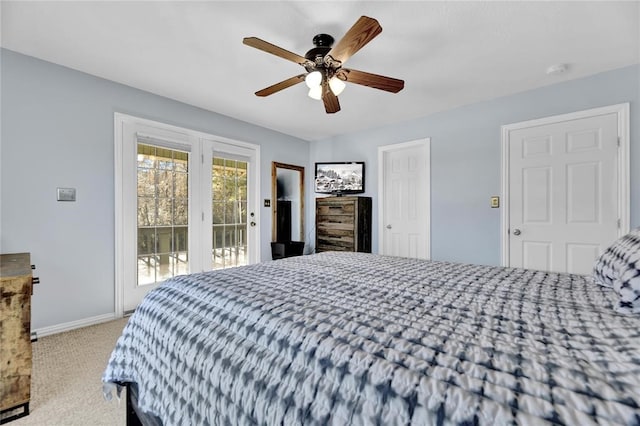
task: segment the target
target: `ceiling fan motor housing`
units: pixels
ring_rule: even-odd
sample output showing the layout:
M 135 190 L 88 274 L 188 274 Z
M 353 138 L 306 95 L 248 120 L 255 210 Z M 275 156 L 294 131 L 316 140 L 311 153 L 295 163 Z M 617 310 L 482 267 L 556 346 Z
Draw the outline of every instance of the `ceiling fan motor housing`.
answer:
M 305 58 L 314 63 L 318 66 L 324 66 L 323 58 L 331 49 L 334 42 L 334 38 L 330 35 L 326 34 L 317 34 L 313 39 L 313 43 L 316 47 L 312 48 L 305 54 Z
M 318 34 L 312 39 L 313 44 L 317 47 L 330 47 L 332 46 L 334 42 L 334 38 L 330 35 L 323 33 L 319 34 Z

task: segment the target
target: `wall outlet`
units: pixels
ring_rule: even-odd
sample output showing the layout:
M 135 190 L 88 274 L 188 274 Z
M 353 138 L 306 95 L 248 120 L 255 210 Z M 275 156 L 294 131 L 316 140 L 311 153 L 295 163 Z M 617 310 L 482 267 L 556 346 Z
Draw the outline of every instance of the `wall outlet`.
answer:
M 493 196 L 490 198 L 490 202 L 491 208 L 499 208 L 500 204 L 500 201 L 499 196 Z
M 271 205 L 271 200 L 269 199 L 264 199 L 264 207 L 270 207 Z

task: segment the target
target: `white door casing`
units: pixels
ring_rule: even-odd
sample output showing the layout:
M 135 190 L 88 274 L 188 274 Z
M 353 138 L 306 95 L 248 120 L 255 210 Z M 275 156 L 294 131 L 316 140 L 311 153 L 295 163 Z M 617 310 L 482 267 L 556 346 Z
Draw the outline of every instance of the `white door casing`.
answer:
M 591 273 L 595 258 L 617 237 L 628 230 L 629 205 L 628 164 L 628 103 L 508 125 L 502 127 L 503 170 L 502 265 L 548 271 L 587 274 Z
M 379 192 L 378 220 L 379 254 L 426 259 L 430 259 L 430 138 L 384 146 L 378 148 Z
M 248 186 L 248 211 L 255 212 L 255 225 L 247 229 L 248 251 L 248 264 L 260 261 L 260 222 L 258 217 L 260 146 L 119 113 L 114 113 L 115 220 L 115 313 L 118 318 L 125 312 L 133 309 L 147 292 L 158 286 L 151 284 L 138 287 L 136 277 L 137 237 L 137 174 L 136 170 L 137 144 L 140 138 L 157 141 L 164 146 L 189 152 L 189 171 L 188 184 L 191 189 L 189 199 L 189 223 L 188 236 L 189 266 L 190 272 L 209 270 L 207 260 L 211 255 L 211 213 L 210 202 L 211 188 L 206 186 L 211 183 L 211 153 L 216 150 L 238 156 L 243 155 L 251 161 Z

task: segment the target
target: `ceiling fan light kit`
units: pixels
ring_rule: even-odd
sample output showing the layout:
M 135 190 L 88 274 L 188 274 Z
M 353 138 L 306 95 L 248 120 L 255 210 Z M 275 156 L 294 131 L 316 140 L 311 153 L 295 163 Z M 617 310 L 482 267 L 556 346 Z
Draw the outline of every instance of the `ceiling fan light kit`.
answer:
M 321 72 L 317 71 L 313 71 L 309 73 L 308 73 L 305 79 L 306 84 L 310 89 L 315 87 L 321 85 L 322 81 L 322 76 Z
M 343 64 L 354 54 L 374 38 L 381 33 L 382 29 L 377 20 L 362 15 L 333 48 L 334 38 L 327 34 L 318 34 L 313 39 L 314 48 L 310 49 L 303 57 L 255 37 L 248 37 L 243 39 L 244 44 L 296 63 L 304 67 L 307 73 L 289 78 L 259 91 L 254 94 L 262 97 L 267 96 L 304 81 L 309 88 L 308 96 L 314 99 L 323 100 L 326 113 L 334 113 L 340 111 L 340 106 L 337 96 L 341 94 L 346 86 L 345 82 L 362 85 L 381 90 L 396 93 L 404 88 L 404 81 L 397 79 L 347 68 L 343 68 Z
M 343 91 L 346 86 L 346 84 L 336 76 L 333 76 L 329 81 L 328 83 L 333 93 L 337 96 L 339 96 Z
M 313 87 L 311 87 L 308 93 L 308 96 L 313 99 L 317 100 L 321 100 L 322 98 L 322 87 L 320 84 Z

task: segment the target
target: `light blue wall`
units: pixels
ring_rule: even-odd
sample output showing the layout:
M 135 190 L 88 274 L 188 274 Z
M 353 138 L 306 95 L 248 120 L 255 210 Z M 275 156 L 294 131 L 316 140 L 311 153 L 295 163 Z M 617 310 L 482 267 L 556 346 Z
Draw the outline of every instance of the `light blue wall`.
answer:
M 271 198 L 271 161 L 307 166 L 310 156 L 308 142 L 129 87 L 6 50 L 1 50 L 1 143 L 0 147 L 1 185 L 0 252 L 30 252 L 42 282 L 34 288 L 32 326 L 37 329 L 112 313 L 114 306 L 114 112 L 119 112 L 205 132 L 215 135 L 261 145 L 261 199 Z M 259 207 L 262 260 L 270 259 L 271 221 L 270 209 Z M 56 187 L 77 187 L 77 203 L 62 203 L 56 201 Z
M 271 198 L 270 167 L 272 161 L 307 166 L 307 233 L 313 240 L 313 162 L 331 160 L 366 160 L 367 195 L 377 198 L 377 146 L 431 137 L 432 160 L 432 258 L 497 265 L 500 261 L 499 210 L 488 208 L 488 197 L 500 193 L 500 125 L 623 102 L 631 102 L 631 225 L 640 227 L 640 118 L 638 106 L 640 99 L 640 66 L 635 66 L 459 108 L 397 125 L 346 135 L 311 143 L 168 99 L 3 49 L 1 53 L 0 210 L 0 252 L 30 251 L 42 283 L 34 289 L 32 327 L 38 329 L 114 312 L 114 211 L 113 112 L 120 112 L 261 145 L 261 199 Z M 260 213 L 262 259 L 270 259 L 271 218 L 269 209 L 261 207 Z M 78 201 L 74 203 L 55 202 L 55 190 L 57 186 L 78 188 Z M 377 213 L 374 208 L 374 250 L 377 251 Z
M 489 196 L 500 194 L 501 126 L 507 124 L 609 105 L 629 102 L 631 111 L 630 129 L 631 139 L 631 226 L 640 226 L 640 65 L 620 69 L 509 96 L 457 108 L 400 124 L 353 133 L 315 142 L 311 146 L 312 161 L 366 161 L 366 195 L 372 196 L 376 207 L 378 188 L 377 146 L 431 137 L 431 250 L 433 259 L 495 265 L 500 265 L 500 210 L 489 208 Z M 374 207 L 373 222 L 373 252 L 378 248 L 378 228 L 377 213 Z

